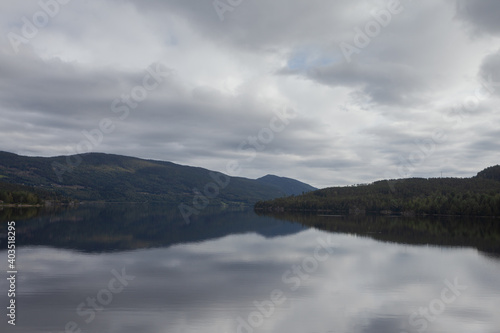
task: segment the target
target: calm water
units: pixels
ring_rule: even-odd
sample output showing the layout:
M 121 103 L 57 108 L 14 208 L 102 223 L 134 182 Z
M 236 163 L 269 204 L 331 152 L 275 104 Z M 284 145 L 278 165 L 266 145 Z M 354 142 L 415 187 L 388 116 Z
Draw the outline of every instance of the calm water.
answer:
M 176 212 L 162 207 L 113 205 L 101 207 L 87 207 L 35 217 L 17 218 L 17 325 L 13 329 L 4 318 L 0 324 L 0 332 L 154 332 L 218 332 L 259 332 L 294 333 L 367 332 L 380 333 L 441 332 L 500 333 L 500 292 L 499 221 L 414 220 L 389 218 L 362 218 L 350 220 L 328 216 L 258 216 L 252 212 L 207 212 L 187 225 Z M 0 284 L 2 304 L 7 305 L 7 280 L 1 279 Z M 5 221 L 17 216 L 3 213 L 1 233 L 5 233 Z M 3 272 L 7 264 L 7 254 L 4 249 L 0 254 Z M 467 226 L 467 232 L 460 229 L 457 223 Z M 3 235 L 2 249 L 7 248 Z

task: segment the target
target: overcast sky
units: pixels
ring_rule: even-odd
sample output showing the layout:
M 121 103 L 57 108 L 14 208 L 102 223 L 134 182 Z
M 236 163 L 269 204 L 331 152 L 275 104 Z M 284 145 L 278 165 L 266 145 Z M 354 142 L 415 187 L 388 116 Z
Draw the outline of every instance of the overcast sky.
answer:
M 229 173 L 228 164 L 240 166 L 239 176 L 255 178 L 268 174 L 292 177 L 319 187 L 365 183 L 387 178 L 448 176 L 469 177 L 486 167 L 500 163 L 500 1 L 410 0 L 393 1 L 257 0 L 111 0 L 92 1 L 79 0 L 0 1 L 0 150 L 33 156 L 65 155 L 90 151 L 120 154 L 202 167 Z

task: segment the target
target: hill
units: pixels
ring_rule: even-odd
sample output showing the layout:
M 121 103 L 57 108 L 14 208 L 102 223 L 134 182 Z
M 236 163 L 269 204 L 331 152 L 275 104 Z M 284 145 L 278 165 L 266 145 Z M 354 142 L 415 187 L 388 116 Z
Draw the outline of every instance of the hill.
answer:
M 479 172 L 476 177 L 478 178 L 489 179 L 500 181 L 500 165 L 496 165 L 496 166 L 489 167 Z
M 278 187 L 286 193 L 286 195 L 299 195 L 308 192 L 312 191 L 317 190 L 317 188 L 294 179 L 272 175 L 267 175 L 256 180 L 266 184 Z
M 482 216 L 500 216 L 500 194 L 499 165 L 481 171 L 473 178 L 433 178 L 429 179 L 417 178 L 378 181 L 371 184 L 345 187 L 333 187 L 315 191 L 298 196 L 294 196 L 267 201 L 258 202 L 255 206 L 255 210 L 280 211 L 328 211 L 342 214 L 355 213 L 399 213 L 409 215 L 432 214 Z
M 165 202 L 176 204 L 181 202 L 192 203 L 196 195 L 201 195 L 215 205 L 238 204 L 253 204 L 257 201 L 285 196 L 288 191 L 279 186 L 241 177 L 232 177 L 202 168 L 179 165 L 169 162 L 142 159 L 117 155 L 98 153 L 92 153 L 75 156 L 41 157 L 28 157 L 0 151 L 0 179 L 7 186 L 23 186 L 31 189 L 34 193 L 43 197 L 61 196 L 83 201 L 134 202 Z

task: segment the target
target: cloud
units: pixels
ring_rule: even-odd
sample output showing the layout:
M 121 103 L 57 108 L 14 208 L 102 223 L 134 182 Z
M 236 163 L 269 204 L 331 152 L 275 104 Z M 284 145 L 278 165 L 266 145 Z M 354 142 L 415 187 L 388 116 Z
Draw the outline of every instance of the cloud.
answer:
M 485 95 L 496 94 L 500 94 L 500 50 L 495 53 L 489 54 L 484 58 L 480 68 L 480 76 L 483 81 L 483 90 Z
M 488 34 L 496 35 L 500 34 L 500 23 L 497 16 L 500 14 L 500 5 L 498 1 L 492 0 L 477 1 L 471 0 L 457 0 L 457 17 L 466 22 L 472 27 L 474 33 L 479 34 L 487 33 Z
M 355 99 L 362 99 L 368 96 L 368 103 L 372 103 L 386 105 L 405 105 L 410 106 L 416 103 L 422 96 L 425 85 L 417 70 L 411 67 L 397 64 L 385 63 L 357 64 L 359 63 L 344 63 L 334 65 L 310 68 L 304 75 L 310 79 L 332 87 L 339 87 L 344 86 L 353 88 L 352 94 Z
M 307 5 L 299 1 L 293 1 L 279 0 L 267 3 L 244 1 L 232 11 L 227 12 L 224 16 L 224 21 L 221 21 L 214 7 L 213 1 L 209 0 L 195 2 L 154 0 L 150 1 L 129 0 L 138 10 L 163 21 L 161 17 L 167 13 L 173 13 L 185 20 L 205 37 L 218 43 L 251 52 L 281 52 L 279 48 L 287 48 L 291 45 L 304 43 L 308 43 L 312 40 L 328 40 L 335 30 L 340 30 L 342 23 L 349 19 L 344 15 L 357 6 L 345 0 L 329 3 L 319 0 L 308 1 Z
M 472 143 L 492 140 L 479 128 L 500 126 L 496 110 L 499 88 L 490 97 L 484 94 L 474 110 L 465 110 L 459 123 L 449 116 L 450 109 L 467 101 L 490 75 L 495 82 L 500 80 L 494 20 L 481 21 L 484 12 L 494 13 L 494 2 L 469 2 L 401 1 L 402 10 L 348 63 L 338 45 L 352 42 L 357 30 L 374 20 L 373 13 L 388 7 L 385 1 L 311 1 L 307 2 L 278 0 L 271 3 L 243 1 L 225 14 L 222 22 L 211 1 L 125 1 L 107 0 L 95 4 L 74 0 L 60 8 L 60 12 L 16 53 L 7 38 L 9 33 L 23 33 L 23 17 L 30 19 L 41 8 L 36 1 L 0 4 L 0 77 L 1 149 L 22 154 L 50 156 L 73 152 L 85 137 L 82 131 L 93 131 L 105 117 L 111 119 L 115 127 L 94 150 L 170 161 L 224 171 L 227 161 L 249 157 L 238 147 L 267 127 L 277 112 L 291 107 L 298 115 L 260 151 L 252 162 L 245 165 L 243 175 L 255 178 L 269 173 L 296 178 L 318 187 L 370 182 L 382 178 L 387 169 L 398 169 L 399 157 L 410 154 L 414 148 L 413 141 L 431 137 L 435 128 L 444 128 L 450 139 L 415 171 L 422 176 L 439 175 L 440 170 L 451 165 L 455 175 L 472 175 L 500 157 L 495 151 L 485 150 L 473 161 L 463 161 L 462 151 Z M 170 75 L 123 119 L 112 108 L 113 102 L 141 84 L 150 66 L 157 63 L 169 69 Z M 471 26 L 482 31 L 482 38 L 471 36 Z

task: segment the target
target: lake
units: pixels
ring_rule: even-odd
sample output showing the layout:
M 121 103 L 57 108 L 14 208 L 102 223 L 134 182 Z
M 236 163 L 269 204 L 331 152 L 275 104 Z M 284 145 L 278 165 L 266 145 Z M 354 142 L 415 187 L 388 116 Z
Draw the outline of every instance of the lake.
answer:
M 42 211 L 34 209 L 0 211 L 2 226 L 0 260 L 4 273 L 8 264 L 5 238 L 7 221 L 16 220 L 16 327 L 8 325 L 6 315 L 8 282 L 5 278 L 0 281 L 4 318 L 0 324 L 0 332 L 142 332 L 147 333 L 232 332 L 317 333 L 350 332 L 390 333 L 437 332 L 498 333 L 500 326 L 500 220 L 448 218 L 352 217 L 285 214 L 259 215 L 250 210 L 206 211 L 186 223 L 175 209 L 156 205 L 124 205 L 114 204 Z

